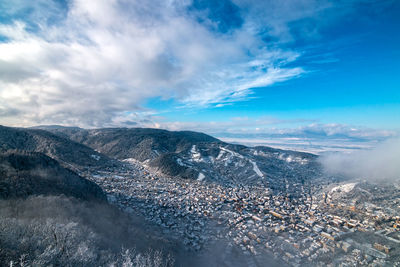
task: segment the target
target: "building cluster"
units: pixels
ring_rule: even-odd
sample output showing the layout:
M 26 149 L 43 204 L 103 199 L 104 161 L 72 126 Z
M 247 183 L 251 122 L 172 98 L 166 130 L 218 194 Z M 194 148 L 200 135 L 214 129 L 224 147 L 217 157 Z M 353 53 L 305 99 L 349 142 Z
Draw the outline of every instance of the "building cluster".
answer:
M 302 192 L 295 197 L 287 193 L 272 192 L 267 187 L 235 186 L 172 178 L 159 175 L 139 163 L 132 162 L 119 170 L 88 172 L 86 176 L 99 184 L 108 195 L 109 201 L 118 205 L 122 209 L 128 212 L 141 214 L 150 222 L 162 227 L 164 233 L 181 241 L 190 250 L 201 250 L 214 241 L 220 239 L 226 239 L 245 254 L 252 255 L 256 258 L 266 253 L 272 254 L 278 259 L 283 259 L 288 265 L 299 266 L 312 264 L 334 266 L 339 265 L 348 266 L 400 266 L 400 217 L 385 213 L 383 209 L 367 207 L 361 211 L 350 203 L 340 203 L 327 200 L 326 195 L 316 196 L 311 194 L 318 189 L 299 184 L 298 191 Z M 321 185 L 308 185 L 312 187 L 321 187 Z

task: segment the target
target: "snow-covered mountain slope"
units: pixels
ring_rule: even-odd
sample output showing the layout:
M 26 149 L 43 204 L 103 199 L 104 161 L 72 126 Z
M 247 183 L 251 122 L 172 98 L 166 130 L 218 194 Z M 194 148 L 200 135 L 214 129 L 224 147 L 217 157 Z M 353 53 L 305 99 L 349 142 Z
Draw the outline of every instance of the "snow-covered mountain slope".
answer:
M 177 132 L 155 129 L 133 128 L 121 128 L 88 130 L 77 128 L 58 128 L 52 127 L 47 130 L 88 146 L 99 152 L 111 157 L 121 160 L 132 158 L 164 174 L 176 177 L 228 184 L 243 185 L 268 184 L 270 188 L 282 189 L 287 184 L 301 183 L 320 174 L 320 168 L 316 160 L 317 156 L 307 153 L 275 149 L 268 147 L 256 147 L 252 148 L 241 145 L 228 144 L 202 133 L 186 131 Z
M 304 183 L 304 181 L 319 175 L 319 167 L 315 156 L 310 154 L 276 150 L 269 148 L 262 147 L 250 148 L 238 145 L 233 145 L 220 142 L 221 143 L 202 143 L 194 145 L 189 149 L 180 153 L 173 153 L 166 155 L 169 159 L 169 165 L 156 163 L 151 163 L 153 167 L 160 168 L 164 172 L 173 169 L 179 165 L 181 172 L 170 173 L 171 175 L 188 174 L 193 175 L 189 178 L 227 184 L 248 185 L 264 184 L 273 189 L 280 189 L 287 184 Z M 281 181 L 287 179 L 287 183 Z

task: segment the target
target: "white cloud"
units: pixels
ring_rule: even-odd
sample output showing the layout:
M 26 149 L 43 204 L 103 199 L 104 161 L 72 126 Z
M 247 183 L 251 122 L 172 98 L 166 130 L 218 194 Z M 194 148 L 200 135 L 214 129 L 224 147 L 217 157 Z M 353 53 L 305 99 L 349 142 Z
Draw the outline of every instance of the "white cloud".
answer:
M 0 35 L 7 38 L 0 46 L 0 110 L 4 110 L 0 123 L 23 125 L 42 123 L 76 124 L 82 126 L 101 126 L 114 123 L 130 112 L 144 112 L 140 105 L 147 99 L 153 97 L 174 98 L 186 106 L 224 105 L 249 98 L 252 87 L 263 87 L 301 75 L 305 71 L 300 67 L 285 67 L 286 63 L 295 61 L 300 54 L 292 51 L 266 47 L 265 43 L 246 26 L 226 34 L 214 32 L 192 18 L 185 8 L 189 1 L 91 1 L 75 0 L 69 3 L 67 13 L 52 1 L 41 0 L 36 3 L 16 2 L 9 11 L 11 16 L 17 14 L 19 9 L 30 8 L 34 10 L 29 16 L 29 22 L 22 22 L 22 18 L 17 19 L 11 24 L 0 24 Z M 57 22 L 47 23 L 50 18 Z
M 280 130 L 280 133 L 288 136 L 292 135 L 303 136 L 309 138 L 323 138 L 338 139 L 342 138 L 347 139 L 370 140 L 382 140 L 393 137 L 397 136 L 398 132 L 393 130 L 389 130 L 373 129 L 364 127 L 347 125 L 345 124 L 331 123 L 329 124 L 313 123 L 308 125 L 302 126 L 298 128 L 292 129 L 286 129 Z

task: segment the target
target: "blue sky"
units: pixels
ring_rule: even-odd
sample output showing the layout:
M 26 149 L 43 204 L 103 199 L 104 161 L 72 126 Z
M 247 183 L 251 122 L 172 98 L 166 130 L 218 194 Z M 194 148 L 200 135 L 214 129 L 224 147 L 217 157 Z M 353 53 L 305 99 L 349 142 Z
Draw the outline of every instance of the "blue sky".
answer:
M 392 0 L 375 1 L 369 0 L 338 1 L 322 0 L 275 1 L 235 0 L 211 1 L 207 0 L 135 1 L 120 0 L 106 1 L 61 0 L 15 1 L 0 0 L 0 124 L 16 126 L 28 126 L 40 124 L 76 125 L 83 127 L 156 127 L 174 130 L 197 130 L 220 136 L 260 137 L 264 138 L 298 136 L 304 139 L 310 132 L 324 140 L 344 136 L 350 139 L 374 141 L 398 136 L 400 125 L 400 2 Z
M 300 77 L 266 87 L 253 88 L 254 93 L 245 101 L 222 107 L 187 111 L 186 119 L 191 120 L 194 115 L 200 120 L 225 120 L 227 116 L 239 117 L 244 116 L 254 117 L 267 115 L 286 119 L 295 118 L 301 118 L 319 121 L 326 123 L 338 122 L 347 124 L 364 125 L 369 127 L 398 128 L 400 123 L 400 34 L 396 34 L 400 29 L 399 5 L 388 3 L 383 13 L 374 10 L 374 3 L 356 8 L 360 12 L 334 18 L 333 22 L 323 26 L 318 36 L 304 37 L 281 45 L 302 53 L 301 57 L 291 64 L 303 68 L 307 71 Z M 173 109 L 178 103 L 153 99 L 148 102 L 148 106 L 157 109 L 165 109 L 171 111 L 164 113 L 176 120 L 181 119 L 183 114 L 180 109 Z M 298 22 L 296 28 L 307 22 Z

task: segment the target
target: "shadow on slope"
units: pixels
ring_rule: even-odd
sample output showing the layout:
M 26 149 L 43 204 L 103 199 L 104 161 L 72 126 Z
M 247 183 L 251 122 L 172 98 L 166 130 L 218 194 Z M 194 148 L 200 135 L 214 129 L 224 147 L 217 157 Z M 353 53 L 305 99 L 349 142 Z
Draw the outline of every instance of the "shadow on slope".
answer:
M 26 197 L 30 195 L 58 195 L 62 194 L 82 199 L 105 201 L 106 197 L 100 187 L 93 182 L 81 177 L 71 170 L 64 168 L 56 161 L 43 154 L 39 153 L 22 151 L 9 151 L 0 154 L 0 198 L 7 198 Z

